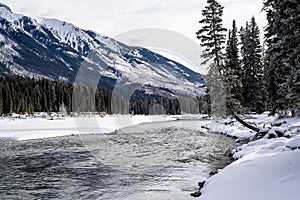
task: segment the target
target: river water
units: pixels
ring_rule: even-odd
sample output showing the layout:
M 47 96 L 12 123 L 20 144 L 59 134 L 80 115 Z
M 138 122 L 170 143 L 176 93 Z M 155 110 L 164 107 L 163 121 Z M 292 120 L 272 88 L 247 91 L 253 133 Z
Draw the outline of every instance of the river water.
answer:
M 35 140 L 0 143 L 0 199 L 90 199 L 113 200 L 168 200 L 176 200 L 193 199 L 189 194 L 197 190 L 197 183 L 208 177 L 209 172 L 217 168 L 222 168 L 230 162 L 230 158 L 224 155 L 227 150 L 235 148 L 236 144 L 231 138 L 218 134 L 209 133 L 200 127 L 208 121 L 182 120 L 181 121 L 148 123 L 105 134 L 98 134 L 78 135 Z

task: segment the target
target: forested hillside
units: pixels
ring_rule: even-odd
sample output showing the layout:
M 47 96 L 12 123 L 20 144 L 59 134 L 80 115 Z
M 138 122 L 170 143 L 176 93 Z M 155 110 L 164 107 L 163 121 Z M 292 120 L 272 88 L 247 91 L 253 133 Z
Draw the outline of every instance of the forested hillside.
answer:
M 54 112 L 74 112 L 115 113 L 149 114 L 153 106 L 157 104 L 161 105 L 163 109 L 157 110 L 153 110 L 153 112 L 162 112 L 168 114 L 177 114 L 181 112 L 178 100 L 175 98 L 164 98 L 159 96 L 146 98 L 139 100 L 141 98 L 136 97 L 139 93 L 133 95 L 128 107 L 123 108 L 123 110 L 118 109 L 114 109 L 114 106 L 119 108 L 124 105 L 127 105 L 124 99 L 120 96 L 116 95 L 112 98 L 112 92 L 106 90 L 97 88 L 97 89 L 89 87 L 83 84 L 76 85 L 73 83 L 47 79 L 37 79 L 18 76 L 12 77 L 0 77 L 0 114 L 8 115 L 14 113 L 29 114 L 31 115 L 35 112 L 45 112 L 49 113 Z M 80 100 L 79 105 L 73 107 L 74 100 L 79 98 Z M 93 97 L 87 99 L 92 93 Z M 74 88 L 77 92 L 73 95 Z M 115 101 L 112 104 L 112 99 Z

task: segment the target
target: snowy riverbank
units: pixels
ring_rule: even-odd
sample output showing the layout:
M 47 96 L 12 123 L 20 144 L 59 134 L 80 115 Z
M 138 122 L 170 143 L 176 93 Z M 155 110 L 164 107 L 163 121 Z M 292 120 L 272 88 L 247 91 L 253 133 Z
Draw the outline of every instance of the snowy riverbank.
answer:
M 149 122 L 168 121 L 173 120 L 177 120 L 173 117 L 164 115 L 152 115 L 154 116 L 137 115 L 133 116 L 129 115 L 104 115 L 106 116 L 82 117 L 75 117 L 55 118 L 52 120 L 45 118 L 33 118 L 27 117 L 21 118 L 4 118 L 0 119 L 0 139 L 11 140 L 24 140 L 44 138 L 54 137 L 68 135 L 76 134 L 97 133 L 108 133 L 122 128 L 140 124 Z
M 300 184 L 300 118 L 277 119 L 266 115 L 255 115 L 249 116 L 245 119 L 248 123 L 252 123 L 264 130 L 268 130 L 268 134 L 264 137 L 255 141 L 242 145 L 232 152 L 233 156 L 237 160 L 214 175 L 207 180 L 204 187 L 201 191 L 202 195 L 199 199 L 204 200 L 226 199 L 231 200 L 259 200 L 270 199 L 274 200 L 289 199 L 294 199 L 300 195 L 300 190 L 297 189 Z M 26 118 L 22 119 L 12 118 L 4 118 L 0 119 L 0 139 L 24 140 L 53 137 L 65 135 L 91 133 L 107 133 L 118 129 L 148 122 L 169 121 L 179 119 L 199 119 L 204 116 L 149 116 L 135 115 L 137 116 L 105 115 L 107 116 L 73 118 L 69 117 L 51 120 L 44 118 Z M 255 136 L 256 132 L 250 130 L 234 120 L 228 119 L 216 121 L 208 120 L 204 123 L 206 128 L 213 132 L 218 132 L 238 138 L 238 140 L 251 138 Z M 278 135 L 284 135 L 284 137 L 275 137 Z
M 269 117 L 266 115 L 259 115 L 257 116 L 250 116 L 246 121 L 257 125 L 265 130 L 270 129 L 265 137 L 241 146 L 233 151 L 233 157 L 239 159 L 229 165 L 207 180 L 201 192 L 202 194 L 200 198 L 202 200 L 228 199 L 229 200 L 261 200 L 270 199 L 274 200 L 293 199 L 300 197 L 300 190 L 298 189 L 300 182 L 300 118 L 292 118 L 276 120 L 274 117 Z M 206 126 L 210 131 L 219 132 L 232 136 L 245 139 L 253 137 L 256 133 L 244 127 L 237 122 L 229 120 L 213 121 Z M 273 137 L 283 133 L 284 137 Z

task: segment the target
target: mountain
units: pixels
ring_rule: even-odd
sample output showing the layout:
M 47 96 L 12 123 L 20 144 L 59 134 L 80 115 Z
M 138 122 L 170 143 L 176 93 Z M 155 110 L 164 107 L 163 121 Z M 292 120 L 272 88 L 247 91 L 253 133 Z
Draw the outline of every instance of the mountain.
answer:
M 204 83 L 201 75 L 176 62 L 162 56 L 142 47 L 136 47 L 128 46 L 108 37 L 103 36 L 93 31 L 80 29 L 72 24 L 55 19 L 35 19 L 19 14 L 13 13 L 10 8 L 0 3 L 0 75 L 17 75 L 28 76 L 37 78 L 42 77 L 73 82 L 83 82 L 113 91 L 117 88 L 121 91 L 125 88 L 132 88 L 131 94 L 135 93 L 135 97 L 139 98 L 163 96 L 193 95 L 195 96 L 202 92 L 198 87 Z

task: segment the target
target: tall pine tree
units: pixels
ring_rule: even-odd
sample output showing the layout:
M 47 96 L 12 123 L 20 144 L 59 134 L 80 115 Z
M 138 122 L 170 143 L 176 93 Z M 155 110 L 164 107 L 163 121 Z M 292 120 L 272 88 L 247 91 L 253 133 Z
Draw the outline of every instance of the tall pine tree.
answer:
M 242 86 L 243 84 L 242 91 L 243 97 L 242 102 L 243 106 L 249 110 L 260 113 L 265 110 L 264 98 L 263 98 L 265 90 L 264 89 L 263 76 L 262 53 L 262 48 L 260 42 L 259 33 L 260 33 L 254 17 L 253 16 L 250 23 L 247 22 L 245 28 L 242 27 L 240 31 L 241 43 L 241 51 L 243 72 L 242 81 Z
M 13 107 L 13 102 L 11 94 L 11 90 L 10 89 L 9 84 L 5 79 L 3 86 L 2 94 L 3 100 L 3 113 L 7 115 L 12 113 Z
M 225 33 L 226 29 L 222 26 L 222 19 L 223 11 L 224 7 L 219 4 L 216 0 L 207 0 L 207 5 L 204 10 L 202 10 L 203 19 L 198 22 L 203 26 L 200 30 L 196 32 L 197 37 L 200 41 L 200 45 L 205 48 L 201 56 L 206 60 L 201 64 L 204 64 L 211 60 L 214 62 L 209 66 L 209 70 L 207 78 L 208 89 L 212 106 L 218 104 L 221 109 L 213 109 L 211 114 L 217 116 L 221 116 L 225 115 L 224 110 L 226 110 L 226 96 L 224 99 L 219 97 L 219 95 L 223 95 L 223 97 L 226 95 L 226 89 L 224 86 L 223 76 L 224 68 L 223 60 L 224 62 L 224 55 L 222 51 L 224 48 L 223 44 L 225 43 L 226 38 Z M 223 90 L 217 94 L 218 93 L 214 91 L 218 91 Z M 223 104 L 225 99 L 225 106 Z
M 263 73 L 264 71 L 262 61 L 262 50 L 261 41 L 259 35 L 260 35 L 260 31 L 256 22 L 254 16 L 253 16 L 250 23 L 251 31 L 250 30 L 251 51 L 251 58 L 250 63 L 253 67 L 255 84 L 255 97 L 254 108 L 255 112 L 260 113 L 262 113 L 266 109 L 264 96 L 265 96 L 265 86 L 263 78 Z
M 0 82 L 0 117 L 3 113 L 3 103 L 2 90 L 2 85 Z
M 237 29 L 236 24 L 234 19 L 233 21 L 232 28 L 233 29 L 229 30 L 227 43 L 226 48 L 226 55 L 225 53 L 226 58 L 225 61 L 224 76 L 227 87 L 227 101 L 228 111 L 232 113 L 233 112 L 242 112 L 241 105 L 241 84 L 242 86 L 241 79 L 242 71 L 239 59 L 238 37 L 237 33 Z
M 198 38 L 201 42 L 201 46 L 205 48 L 202 57 L 206 59 L 204 63 L 212 59 L 220 72 L 222 71 L 221 66 L 222 68 L 223 55 L 222 51 L 225 40 L 225 33 L 226 29 L 222 26 L 222 19 L 223 11 L 224 7 L 219 4 L 216 0 L 207 0 L 208 4 L 202 12 L 204 18 L 198 22 L 203 26 L 200 30 L 196 32 Z
M 264 0 L 264 9 L 267 13 L 268 26 L 266 28 L 266 41 L 268 48 L 266 53 L 268 66 L 268 71 L 266 72 L 270 75 L 267 80 L 267 85 L 268 87 L 270 104 L 272 107 L 272 115 L 277 111 L 286 113 L 291 109 L 293 114 L 299 114 L 300 100 L 298 90 L 299 85 L 300 53 L 300 4 L 294 0 Z

